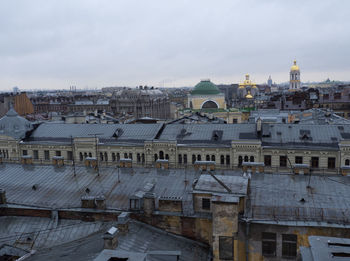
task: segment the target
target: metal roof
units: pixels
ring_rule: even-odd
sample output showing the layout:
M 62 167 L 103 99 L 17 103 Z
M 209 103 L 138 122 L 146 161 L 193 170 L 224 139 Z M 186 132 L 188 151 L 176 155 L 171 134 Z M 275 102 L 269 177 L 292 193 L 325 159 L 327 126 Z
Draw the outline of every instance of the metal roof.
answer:
M 297 225 L 301 225 L 305 222 L 325 222 L 346 225 L 350 225 L 350 188 L 350 177 L 336 176 L 317 176 L 295 175 L 269 174 L 260 174 L 258 175 L 253 175 L 250 183 L 249 208 L 247 208 L 247 218 L 251 220 L 264 221 L 282 222 L 287 221 L 300 221 Z

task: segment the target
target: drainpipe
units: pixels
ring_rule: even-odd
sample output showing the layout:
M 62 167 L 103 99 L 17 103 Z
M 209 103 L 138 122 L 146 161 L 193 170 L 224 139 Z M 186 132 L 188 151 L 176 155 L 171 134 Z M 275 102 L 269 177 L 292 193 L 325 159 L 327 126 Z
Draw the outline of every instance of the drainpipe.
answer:
M 247 221 L 246 223 L 245 240 L 245 247 L 246 257 L 246 261 L 249 261 L 249 238 L 248 240 L 249 233 L 250 221 Z

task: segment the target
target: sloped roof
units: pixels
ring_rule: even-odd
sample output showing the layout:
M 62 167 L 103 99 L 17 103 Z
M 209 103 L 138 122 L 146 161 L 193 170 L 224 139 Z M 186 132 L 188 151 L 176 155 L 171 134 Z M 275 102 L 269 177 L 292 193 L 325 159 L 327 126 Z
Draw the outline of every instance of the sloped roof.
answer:
M 23 117 L 19 116 L 17 112 L 12 108 L 6 113 L 6 115 L 0 119 L 0 135 L 3 135 L 12 137 L 15 139 L 20 139 L 24 138 L 27 132 L 33 129 L 33 127 L 31 123 Z

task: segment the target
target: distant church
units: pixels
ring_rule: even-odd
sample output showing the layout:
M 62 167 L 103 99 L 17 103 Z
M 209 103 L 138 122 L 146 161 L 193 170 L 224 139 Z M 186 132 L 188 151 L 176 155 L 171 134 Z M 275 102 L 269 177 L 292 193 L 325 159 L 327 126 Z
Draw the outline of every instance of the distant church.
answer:
M 290 81 L 289 90 L 292 91 L 299 90 L 301 86 L 300 77 L 300 71 L 299 67 L 296 63 L 296 60 L 294 60 L 294 63 L 292 67 L 291 66 L 290 75 Z

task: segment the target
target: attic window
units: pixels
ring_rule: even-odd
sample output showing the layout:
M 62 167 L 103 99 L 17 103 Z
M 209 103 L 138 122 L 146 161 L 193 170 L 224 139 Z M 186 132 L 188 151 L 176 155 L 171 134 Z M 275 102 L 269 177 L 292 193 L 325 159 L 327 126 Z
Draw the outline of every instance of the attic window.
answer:
M 212 134 L 212 139 L 213 141 L 217 141 L 221 140 L 223 133 L 223 131 L 219 130 L 214 130 Z

